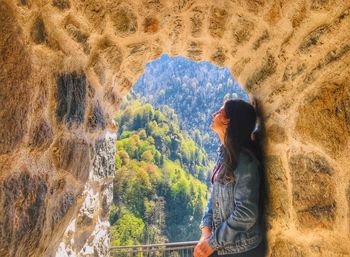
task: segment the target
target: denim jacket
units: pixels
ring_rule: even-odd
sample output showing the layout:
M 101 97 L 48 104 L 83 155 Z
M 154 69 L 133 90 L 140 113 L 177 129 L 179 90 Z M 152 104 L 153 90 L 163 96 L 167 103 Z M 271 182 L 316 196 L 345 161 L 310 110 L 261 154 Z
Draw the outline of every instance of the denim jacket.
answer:
M 218 255 L 238 253 L 247 251 L 257 246 L 262 240 L 262 229 L 259 221 L 260 215 L 258 206 L 259 198 L 260 175 L 259 171 L 260 165 L 254 154 L 247 149 L 243 148 L 240 153 L 237 160 L 237 167 L 234 171 L 235 181 L 223 180 L 221 183 L 215 180 L 210 189 L 211 193 L 201 223 L 200 227 L 207 226 L 214 232 L 208 240 L 209 245 L 218 252 Z M 218 149 L 218 158 L 214 170 L 222 163 L 219 174 L 223 167 L 224 145 L 221 145 Z

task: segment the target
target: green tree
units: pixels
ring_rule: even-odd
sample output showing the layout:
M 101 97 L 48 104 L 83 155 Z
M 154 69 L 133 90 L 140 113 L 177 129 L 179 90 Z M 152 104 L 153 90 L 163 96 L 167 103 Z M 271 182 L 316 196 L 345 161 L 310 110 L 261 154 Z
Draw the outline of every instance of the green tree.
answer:
M 116 223 L 111 226 L 112 245 L 134 245 L 141 244 L 143 239 L 144 229 L 145 225 L 142 219 L 135 217 L 129 210 L 124 210 L 124 212 L 121 216 L 116 222 Z

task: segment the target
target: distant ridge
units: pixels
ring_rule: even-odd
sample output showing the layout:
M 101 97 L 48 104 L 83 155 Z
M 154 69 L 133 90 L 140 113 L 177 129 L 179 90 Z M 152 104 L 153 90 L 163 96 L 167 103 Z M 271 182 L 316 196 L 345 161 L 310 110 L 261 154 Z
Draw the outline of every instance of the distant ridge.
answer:
M 187 131 L 192 138 L 207 151 L 209 159 L 214 160 L 216 154 L 216 150 L 220 142 L 216 134 L 209 127 L 214 112 L 222 106 L 224 98 L 240 98 L 247 101 L 249 97 L 234 79 L 228 69 L 215 66 L 207 62 L 194 62 L 188 59 L 181 57 L 177 57 L 171 58 L 167 55 L 162 55 L 160 58 L 146 65 L 145 73 L 139 79 L 131 91 L 132 96 L 139 98 L 142 103 L 151 103 L 155 108 L 167 105 L 174 109 L 179 118 L 180 128 Z

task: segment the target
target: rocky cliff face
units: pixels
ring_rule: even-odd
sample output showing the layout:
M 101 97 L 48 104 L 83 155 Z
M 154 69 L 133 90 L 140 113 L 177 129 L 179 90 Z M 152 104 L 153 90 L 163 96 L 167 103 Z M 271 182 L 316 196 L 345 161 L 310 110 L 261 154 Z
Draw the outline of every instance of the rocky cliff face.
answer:
M 111 119 L 117 110 L 122 97 L 126 94 L 143 71 L 145 64 L 165 53 L 172 56 L 181 55 L 197 61 L 206 60 L 220 66 L 229 66 L 235 79 L 258 98 L 263 110 L 266 133 L 264 144 L 269 196 L 269 256 L 305 256 L 344 257 L 350 255 L 350 151 L 349 146 L 350 124 L 350 2 L 337 0 L 266 1 L 262 0 L 201 1 L 189 0 L 164 1 L 160 0 L 119 1 L 99 0 L 55 0 L 45 1 L 23 0 L 0 0 L 0 83 L 1 87 L 0 102 L 0 256 L 106 256 L 108 240 L 108 210 L 111 200 L 111 183 L 114 159 L 113 126 Z

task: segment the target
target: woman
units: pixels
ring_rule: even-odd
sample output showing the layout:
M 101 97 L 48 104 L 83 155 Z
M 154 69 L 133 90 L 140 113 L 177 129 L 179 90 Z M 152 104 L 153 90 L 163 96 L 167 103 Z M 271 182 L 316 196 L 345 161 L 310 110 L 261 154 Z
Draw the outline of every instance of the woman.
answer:
M 263 214 L 260 193 L 262 180 L 261 156 L 258 145 L 253 134 L 256 127 L 257 119 L 257 115 L 253 106 L 242 100 L 236 99 L 226 101 L 219 111 L 213 114 L 213 119 L 210 126 L 218 135 L 222 143 L 218 151 L 218 159 L 213 172 L 212 179 L 211 195 L 208 201 L 201 223 L 202 234 L 200 239 L 194 250 L 194 257 L 222 256 L 227 257 L 261 257 L 265 256 L 265 246 L 262 214 Z

